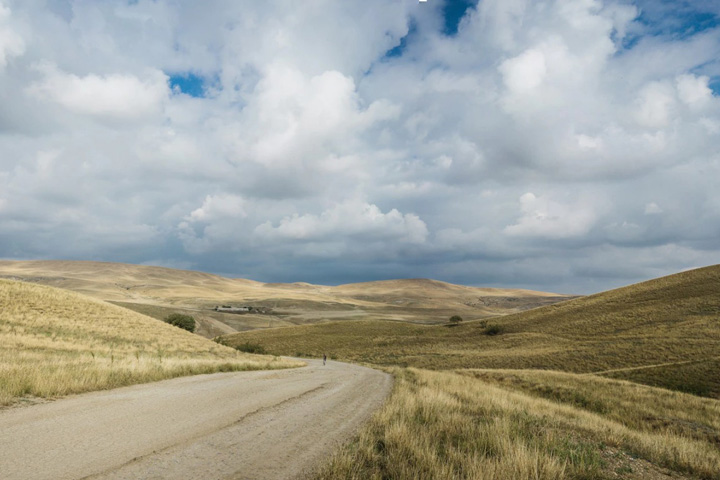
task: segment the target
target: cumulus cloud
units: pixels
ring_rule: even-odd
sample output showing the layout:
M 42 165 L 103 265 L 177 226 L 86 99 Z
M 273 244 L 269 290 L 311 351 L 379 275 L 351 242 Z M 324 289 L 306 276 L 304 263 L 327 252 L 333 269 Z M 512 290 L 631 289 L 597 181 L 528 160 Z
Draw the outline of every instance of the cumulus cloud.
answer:
M 403 214 L 396 209 L 383 213 L 376 205 L 355 201 L 348 201 L 334 206 L 318 215 L 308 214 L 285 217 L 276 226 L 269 222 L 264 223 L 255 228 L 255 234 L 261 237 L 274 240 L 286 239 L 300 241 L 323 241 L 348 238 L 370 241 L 395 241 L 413 244 L 422 244 L 426 239 L 428 234 L 427 225 L 415 214 Z
M 25 50 L 25 42 L 21 36 L 11 27 L 11 10 L 0 2 L 0 69 L 5 68 L 12 57 L 17 57 L 23 54 Z
M 638 100 L 637 121 L 642 127 L 659 128 L 667 127 L 670 121 L 673 108 L 676 102 L 674 92 L 670 84 L 658 82 L 653 82 L 645 86 L 640 92 Z
M 516 57 L 506 60 L 500 65 L 499 69 L 503 76 L 506 87 L 513 93 L 523 93 L 531 90 L 540 85 L 544 79 L 547 73 L 547 69 L 545 57 L 542 51 L 535 49 L 529 49 Z
M 398 108 L 381 99 L 363 108 L 357 95 L 353 79 L 333 70 L 309 77 L 298 70 L 282 64 L 268 65 L 262 80 L 258 83 L 253 100 L 248 106 L 245 115 L 253 123 L 249 126 L 255 137 L 252 147 L 255 159 L 262 164 L 292 163 L 300 154 L 316 152 L 329 145 L 335 153 L 353 147 L 344 144 L 354 142 L 354 136 L 374 123 L 396 116 Z
M 510 236 L 522 236 L 556 238 L 562 238 L 575 237 L 586 234 L 595 223 L 596 215 L 592 208 L 588 205 L 566 204 L 551 200 L 546 196 L 536 196 L 531 191 L 520 196 L 520 208 L 522 215 L 515 224 L 507 226 L 504 230 Z
M 66 257 L 171 264 L 264 280 L 306 280 L 331 283 L 403 276 L 425 276 L 472 284 L 513 285 L 559 291 L 592 291 L 704 263 L 719 262 L 720 196 L 713 181 L 720 176 L 720 100 L 718 94 L 720 30 L 709 23 L 699 30 L 691 25 L 693 14 L 718 17 L 708 3 L 595 0 L 485 0 L 471 3 L 453 36 L 445 34 L 442 1 L 210 2 L 66 2 L 59 0 L 0 1 L 0 257 Z M 201 98 L 170 88 L 171 79 L 190 74 L 201 83 Z
M 53 101 L 77 114 L 132 120 L 159 112 L 163 103 L 169 96 L 168 80 L 166 75 L 159 71 L 149 71 L 142 79 L 130 74 L 119 74 L 101 75 L 91 74 L 80 76 L 60 71 L 54 64 L 41 64 L 36 68 L 42 73 L 44 78 L 28 87 L 28 92 L 39 97 Z
M 245 202 L 243 198 L 236 195 L 223 194 L 215 196 L 209 194 L 205 199 L 202 206 L 192 211 L 186 220 L 192 222 L 206 222 L 216 220 L 223 220 L 235 218 L 245 218 L 247 214 L 244 207 Z
M 333 258 L 340 254 L 357 259 L 362 258 L 371 260 L 378 257 L 403 256 L 407 249 L 420 247 L 426 243 L 429 233 L 426 224 L 416 215 L 409 213 L 404 214 L 395 209 L 384 212 L 376 205 L 356 200 L 349 200 L 335 205 L 318 214 L 307 213 L 284 216 L 274 221 L 262 221 L 263 201 L 247 201 L 240 197 L 231 195 L 216 196 L 208 195 L 201 206 L 185 216 L 177 226 L 177 234 L 187 251 L 200 255 L 224 252 L 227 256 L 248 251 L 255 251 L 256 258 L 264 258 L 268 255 L 278 257 L 305 255 L 312 257 Z
M 236 250 L 245 246 L 243 241 L 248 226 L 244 220 L 248 216 L 246 200 L 240 196 L 231 194 L 206 195 L 201 206 L 193 210 L 189 214 L 184 216 L 182 220 L 177 226 L 178 236 L 188 251 L 199 253 L 210 251 L 214 249 L 228 251 Z
M 709 87 L 709 76 L 698 76 L 691 74 L 683 74 L 678 76 L 676 80 L 677 84 L 677 89 L 679 97 L 683 103 L 694 109 L 699 109 L 705 106 L 711 101 L 713 96 L 712 91 Z

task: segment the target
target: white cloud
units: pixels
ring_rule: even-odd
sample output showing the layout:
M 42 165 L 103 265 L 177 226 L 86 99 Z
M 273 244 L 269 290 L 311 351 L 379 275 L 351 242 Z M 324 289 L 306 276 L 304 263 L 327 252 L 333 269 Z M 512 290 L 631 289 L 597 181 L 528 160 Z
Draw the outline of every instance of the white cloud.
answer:
M 546 75 L 547 71 L 545 56 L 541 51 L 534 49 L 529 49 L 518 56 L 504 61 L 499 67 L 500 72 L 502 73 L 506 87 L 513 93 L 523 93 L 533 89 L 540 85 L 543 81 Z
M 352 147 L 353 137 L 376 122 L 396 117 L 398 109 L 384 100 L 377 100 L 364 109 L 357 95 L 353 79 L 336 71 L 328 71 L 309 77 L 297 69 L 281 64 L 273 64 L 268 67 L 256 88 L 254 97 L 244 113 L 253 143 L 251 147 L 257 161 L 266 164 L 288 163 L 304 155 L 319 155 L 324 148 L 331 147 L 335 153 Z
M 644 127 L 655 128 L 663 128 L 668 126 L 672 117 L 672 110 L 676 102 L 675 95 L 673 89 L 669 84 L 656 81 L 644 86 L 639 93 L 638 100 L 638 109 L 636 113 L 636 118 L 639 124 Z
M 25 42 L 21 36 L 11 27 L 11 12 L 9 8 L 0 3 L 0 69 L 5 68 L 11 58 L 21 56 L 25 51 Z
M 219 220 L 224 221 L 239 218 L 243 218 L 247 217 L 244 199 L 240 196 L 228 194 L 222 194 L 220 195 L 208 195 L 205 199 L 202 206 L 197 209 L 192 211 L 186 220 L 193 222 L 207 222 Z
M 191 253 L 199 254 L 215 250 L 232 251 L 238 250 L 244 246 L 249 226 L 247 221 L 248 213 L 248 202 L 240 196 L 231 194 L 219 194 L 217 195 L 207 195 L 200 207 L 193 210 L 178 223 L 176 231 L 186 250 Z
M 690 74 L 684 74 L 678 76 L 676 80 L 677 84 L 677 88 L 680 100 L 690 107 L 697 109 L 706 106 L 712 98 L 712 91 L 709 86 L 709 76 L 698 76 Z
M 639 12 L 638 7 L 631 5 L 627 5 L 612 3 L 605 3 L 601 14 L 611 19 L 615 34 L 614 36 L 617 42 L 622 42 L 626 37 L 628 29 L 631 25 L 631 22 L 638 16 Z
M 577 143 L 580 148 L 584 150 L 595 150 L 599 149 L 603 147 L 603 141 L 601 137 L 595 136 L 591 136 L 580 134 L 576 136 Z
M 645 205 L 644 213 L 647 215 L 651 215 L 663 213 L 663 210 L 659 207 L 657 203 L 653 202 L 650 202 Z
M 546 196 L 536 196 L 529 191 L 520 197 L 520 208 L 522 215 L 515 224 L 507 226 L 504 230 L 507 235 L 516 236 L 543 237 L 556 239 L 576 237 L 586 234 L 595 225 L 596 215 L 590 205 L 574 204 L 565 204 L 554 201 Z
M 51 64 L 42 64 L 37 67 L 44 77 L 41 81 L 34 83 L 28 88 L 28 92 L 39 97 L 53 101 L 73 112 L 84 115 L 125 119 L 135 119 L 160 112 L 163 102 L 168 99 L 169 91 L 167 75 L 157 70 L 149 70 L 143 78 L 128 74 L 90 75 L 80 76 L 64 72 Z
M 285 239 L 308 241 L 325 241 L 350 237 L 375 241 L 396 241 L 417 244 L 425 242 L 428 234 L 427 225 L 415 214 L 403 214 L 396 209 L 384 213 L 375 205 L 357 201 L 348 201 L 334 206 L 318 215 L 308 214 L 284 217 L 276 227 L 270 222 L 263 223 L 254 230 L 258 236 L 276 240 Z
M 483 0 L 464 17 L 455 36 L 444 36 L 441 2 L 396 1 L 231 2 L 223 1 L 53 2 L 5 0 L 0 17 L 0 177 L 0 255 L 48 257 L 94 252 L 97 258 L 177 264 L 270 280 L 297 279 L 334 282 L 395 275 L 434 276 L 471 283 L 504 282 L 551 289 L 545 281 L 575 285 L 582 276 L 586 290 L 602 288 L 581 271 L 600 271 L 615 283 L 601 259 L 608 254 L 623 264 L 622 279 L 636 266 L 646 274 L 661 246 L 672 244 L 692 252 L 673 263 L 657 257 L 655 264 L 662 269 L 703 258 L 719 261 L 720 194 L 712 181 L 719 177 L 720 103 L 712 88 L 720 52 L 719 28 L 674 37 L 635 17 L 649 5 L 609 0 Z M 169 77 L 190 72 L 204 79 L 205 98 L 171 94 Z M 385 56 L 407 33 L 400 56 Z
M 486 0 L 478 3 L 480 14 L 476 16 L 475 22 L 481 23 L 482 28 L 486 30 L 493 44 L 506 51 L 514 49 L 517 44 L 524 17 L 528 9 L 531 7 L 530 0 Z

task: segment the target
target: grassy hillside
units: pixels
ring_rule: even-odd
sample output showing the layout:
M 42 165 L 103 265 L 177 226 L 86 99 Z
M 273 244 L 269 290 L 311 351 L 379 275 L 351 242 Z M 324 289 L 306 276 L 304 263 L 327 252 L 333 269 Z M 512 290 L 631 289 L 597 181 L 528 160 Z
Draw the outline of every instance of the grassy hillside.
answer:
M 516 314 L 477 322 L 467 322 L 456 327 L 412 325 L 403 323 L 374 321 L 333 323 L 251 332 L 224 337 L 231 344 L 249 341 L 261 344 L 270 352 L 295 355 L 318 356 L 327 353 L 335 358 L 387 366 L 395 365 L 437 369 L 476 368 L 550 369 L 582 373 L 603 373 L 609 376 L 711 396 L 720 396 L 720 313 L 720 266 L 712 266 Z
M 429 324 L 445 322 L 451 315 L 459 314 L 469 320 L 521 311 L 563 300 L 565 296 L 525 290 L 466 287 L 427 279 L 406 279 L 343 285 L 335 287 L 303 283 L 281 284 L 226 278 L 211 274 L 158 267 L 86 261 L 0 261 L 0 277 L 59 287 L 116 303 L 144 314 L 157 315 L 166 310 L 193 315 L 199 323 L 198 333 L 210 338 L 227 332 L 315 323 L 330 320 L 341 321 L 363 319 L 395 320 Z M 249 305 L 269 308 L 269 312 L 259 315 L 232 315 L 213 312 L 212 308 L 218 304 Z
M 318 479 L 423 479 L 440 478 L 473 479 L 635 479 L 720 478 L 720 401 L 603 378 L 554 372 L 522 371 L 474 371 L 442 372 L 412 369 L 394 369 L 396 385 L 389 401 L 351 445 L 343 447 L 317 475 Z
M 326 287 L 303 284 L 260 284 L 241 280 L 242 302 L 261 302 L 287 314 L 247 317 L 255 326 L 238 322 L 232 328 L 265 328 L 221 337 L 229 345 L 258 344 L 271 353 L 319 357 L 325 352 L 333 358 L 380 365 L 394 373 L 397 382 L 388 403 L 350 445 L 344 446 L 318 474 L 317 478 L 414 478 L 659 479 L 694 478 L 720 480 L 720 266 L 712 266 L 524 312 L 534 296 L 554 300 L 553 296 L 530 292 L 476 289 L 421 279 Z M 236 352 L 123 309 L 48 288 L 42 291 L 17 290 L 1 304 L 24 306 L 0 321 L 0 341 L 8 345 L 17 342 L 24 355 L 0 354 L 0 378 L 35 378 L 11 395 L 56 395 L 60 385 L 97 388 L 208 368 L 223 369 L 240 358 Z M 122 304 L 160 318 L 179 308 L 202 312 L 208 298 L 221 299 L 227 284 L 191 272 L 182 280 L 162 279 L 173 272 L 149 271 L 151 281 L 126 288 L 136 299 Z M 466 317 L 459 326 L 422 324 L 444 322 L 452 311 Z M 203 291 L 203 281 L 209 289 L 221 288 L 205 300 L 190 299 Z M 61 380 L 44 394 L 44 383 L 57 372 Z M 228 328 L 221 313 L 214 312 L 217 332 Z M 148 322 L 165 330 L 144 335 Z M 494 308 L 511 315 L 483 318 Z M 276 328 L 270 326 L 319 322 L 324 323 Z M 132 324 L 133 336 L 118 325 Z M 41 287 L 12 283 L 27 290 Z M 182 336 L 161 344 L 172 333 Z M 110 319 L 100 329 L 97 318 Z M 109 263 L 106 281 L 115 267 Z M 94 304 L 73 307 L 80 301 Z M 130 267 L 128 278 L 138 274 Z
M 25 397 L 50 397 L 151 381 L 184 375 L 222 371 L 295 367 L 300 363 L 271 357 L 243 354 L 164 323 L 116 306 L 60 289 L 14 281 L 0 280 L 0 401 L 0 405 L 7 405 Z
M 433 326 L 381 321 L 335 322 L 291 328 L 280 328 L 224 336 L 226 343 L 256 342 L 271 352 L 319 356 L 326 352 L 332 357 L 383 366 L 396 374 L 396 385 L 389 401 L 351 445 L 343 447 L 316 477 L 320 479 L 509 478 L 560 479 L 668 479 L 687 478 L 720 479 L 720 265 L 687 272 L 525 312 L 452 326 Z M 702 398 L 682 391 L 713 398 Z

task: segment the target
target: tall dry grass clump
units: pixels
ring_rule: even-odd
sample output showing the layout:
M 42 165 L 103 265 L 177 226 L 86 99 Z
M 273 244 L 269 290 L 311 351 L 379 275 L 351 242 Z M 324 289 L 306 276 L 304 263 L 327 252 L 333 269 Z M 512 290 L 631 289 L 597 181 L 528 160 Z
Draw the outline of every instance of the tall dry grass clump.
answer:
M 621 464 L 624 459 L 640 458 L 652 469 L 665 469 L 706 479 L 720 479 L 720 452 L 712 435 L 692 437 L 657 424 L 652 428 L 639 427 L 632 421 L 624 422 L 613 416 L 613 406 L 605 413 L 593 412 L 575 404 L 556 399 L 552 400 L 490 383 L 469 372 L 464 374 L 395 368 L 396 384 L 389 401 L 361 433 L 355 443 L 344 448 L 318 473 L 317 478 L 376 479 L 390 478 L 397 479 L 465 478 L 472 479 L 518 478 L 549 479 L 578 478 L 593 479 L 607 478 L 630 466 Z M 687 396 L 677 394 L 674 407 L 659 408 L 658 413 L 678 412 Z M 720 402 L 713 400 L 702 400 L 713 404 L 709 407 L 717 412 Z M 717 435 L 720 431 L 714 423 L 708 427 Z
M 146 382 L 185 375 L 226 371 L 296 367 L 302 363 L 273 357 L 243 354 L 154 319 L 96 300 L 66 291 L 27 283 L 0 280 L 0 401 L 0 405 L 7 405 L 23 397 L 50 397 Z
M 572 406 L 599 415 L 637 431 L 646 432 L 661 432 L 720 445 L 720 401 L 661 388 L 655 388 L 626 381 L 609 379 L 593 375 L 581 375 L 563 372 L 530 370 L 458 370 L 459 374 L 470 376 L 492 384 Z

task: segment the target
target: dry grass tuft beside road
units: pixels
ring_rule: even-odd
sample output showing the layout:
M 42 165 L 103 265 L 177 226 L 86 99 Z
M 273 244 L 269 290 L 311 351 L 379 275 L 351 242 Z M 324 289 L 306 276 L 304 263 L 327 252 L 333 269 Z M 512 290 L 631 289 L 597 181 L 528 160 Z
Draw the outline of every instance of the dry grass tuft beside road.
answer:
M 411 369 L 393 369 L 396 381 L 390 400 L 362 431 L 355 442 L 341 449 L 318 475 L 317 479 L 383 479 L 452 478 L 465 479 L 530 478 L 539 479 L 676 478 L 678 474 L 706 479 L 720 479 L 720 452 L 718 448 L 720 401 L 697 398 L 677 392 L 660 391 L 661 402 L 642 405 L 626 405 L 621 399 L 632 401 L 653 399 L 658 393 L 657 389 L 589 376 L 577 380 L 597 403 L 588 407 L 566 388 L 573 379 L 551 372 L 493 372 L 487 371 L 439 372 Z M 642 416 L 647 414 L 670 421 L 643 422 Z M 690 424 L 697 429 L 695 434 L 687 433 Z M 542 393 L 546 388 L 557 394 Z
M 0 371 L 0 405 L 9 405 L 24 397 L 51 397 L 147 382 L 185 375 L 230 371 L 283 368 L 301 366 L 300 362 L 266 356 L 243 354 L 180 329 L 119 307 L 63 290 L 19 282 L 0 280 Z
M 563 372 L 530 370 L 457 370 L 458 374 L 468 376 L 499 387 L 564 404 L 596 414 L 635 430 L 652 433 L 661 432 L 713 444 L 720 444 L 720 400 L 705 398 L 660 388 L 655 388 L 626 381 L 609 379 L 593 375 L 581 375 Z

